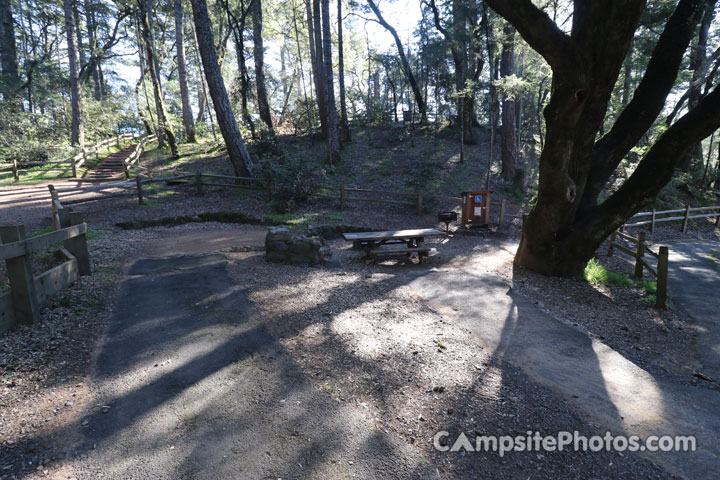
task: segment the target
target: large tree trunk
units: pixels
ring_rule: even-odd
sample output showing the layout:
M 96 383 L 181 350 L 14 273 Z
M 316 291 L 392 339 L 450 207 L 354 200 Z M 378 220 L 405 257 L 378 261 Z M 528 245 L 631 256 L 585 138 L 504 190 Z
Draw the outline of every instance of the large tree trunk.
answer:
M 347 113 L 346 102 L 345 84 L 344 63 L 343 32 L 342 0 L 337 0 L 338 16 L 338 70 L 339 90 L 341 110 L 341 121 L 342 141 L 347 142 L 351 141 L 351 138 Z
M 88 35 L 88 48 L 90 53 L 90 57 L 94 56 L 97 48 L 97 27 L 95 13 L 93 7 L 88 0 L 85 0 L 85 16 Z M 100 79 L 98 64 L 93 63 L 89 68 L 91 69 L 90 74 L 92 75 L 93 83 L 93 97 L 96 101 L 100 101 L 102 98 L 102 83 Z
M 273 126 L 272 117 L 269 105 L 265 82 L 264 65 L 264 48 L 262 34 L 262 9 L 261 0 L 253 0 L 252 9 L 253 35 L 253 53 L 255 68 L 257 97 L 259 114 L 261 119 L 265 124 L 271 133 L 274 133 Z
M 375 14 L 380 24 L 393 36 L 397 49 L 401 64 L 402 69 L 411 87 L 416 104 L 422 121 L 426 120 L 427 115 L 426 103 L 423 97 L 415 77 L 407 59 L 402 42 L 395 29 L 385 20 L 376 4 L 371 0 L 367 0 L 368 4 Z
M 176 55 L 178 71 L 178 79 L 180 88 L 182 108 L 183 124 L 187 141 L 193 143 L 197 142 L 196 137 L 187 81 L 187 69 L 186 65 L 185 52 L 183 28 L 183 4 L 182 0 L 174 0 L 174 5 L 176 48 Z
M 177 159 L 179 156 L 175 134 L 169 122 L 165 108 L 163 95 L 160 82 L 160 77 L 159 64 L 152 39 L 150 20 L 150 12 L 147 7 L 148 5 L 145 0 L 139 0 L 140 12 L 140 24 L 145 53 L 145 57 L 153 88 L 153 93 L 155 101 L 158 125 L 159 125 L 159 138 L 164 139 L 167 143 L 170 149 L 172 159 Z
M 77 51 L 75 43 L 76 38 L 75 33 L 75 27 L 72 4 L 72 0 L 63 0 L 63 4 L 67 45 L 69 62 L 69 73 L 71 88 L 71 144 L 84 149 L 85 145 L 84 130 L 82 118 L 82 101 L 80 88 L 78 62 Z
M 692 109 L 696 107 L 702 97 L 702 89 L 707 68 L 707 49 L 710 26 L 714 17 L 715 7 L 717 0 L 706 0 L 696 43 L 693 45 L 690 57 L 690 68 L 693 72 L 693 76 L 688 93 L 688 108 Z M 691 170 L 693 163 L 702 164 L 703 152 L 702 143 L 697 143 L 684 159 L 680 167 L 681 171 L 688 172 Z
M 623 158 L 653 124 L 662 110 L 676 77 L 699 16 L 701 0 L 680 0 L 660 37 L 647 66 L 644 77 L 633 96 L 608 133 L 598 140 L 610 99 L 640 17 L 645 7 L 645 1 L 574 2 L 572 35 L 565 34 L 532 2 L 524 0 L 486 0 L 490 6 L 514 25 L 530 46 L 543 56 L 553 70 L 553 90 L 545 112 L 547 134 L 540 162 L 539 189 L 537 203 L 525 220 L 515 263 L 545 274 L 578 275 L 606 237 L 656 196 L 672 177 L 683 156 L 694 145 L 720 126 L 720 89 L 716 89 L 664 132 L 642 159 L 630 177 L 602 203 L 598 203 L 598 195 Z
M 3 70 L 0 74 L 0 92 L 5 100 L 12 100 L 16 95 L 21 82 L 18 72 L 18 65 L 12 5 L 10 0 L 0 0 L 0 68 Z M 15 102 L 11 101 L 12 107 L 18 107 Z
M 505 91 L 502 98 L 502 145 L 501 152 L 502 178 L 507 181 L 511 181 L 515 178 L 517 157 L 516 140 L 516 103 L 513 95 Z M 515 73 L 514 40 L 515 29 L 510 25 L 506 25 L 503 29 L 503 38 L 501 58 L 500 74 L 503 78 L 511 76 Z
M 340 148 L 338 128 L 338 121 L 334 90 L 332 63 L 330 16 L 329 0 L 322 0 L 322 28 L 324 64 L 324 73 L 326 77 L 326 81 L 325 85 L 328 127 L 328 161 L 331 166 L 340 161 Z
M 241 135 L 233 113 L 223 79 L 214 44 L 212 30 L 205 0 L 192 0 L 192 7 L 198 45 L 211 97 L 216 114 L 216 118 L 226 145 L 230 161 L 237 176 L 249 176 L 253 174 L 253 163 Z
M 310 41 L 310 49 L 315 90 L 321 127 L 321 131 L 324 138 L 328 138 L 328 125 L 326 101 L 326 77 L 324 71 L 324 62 L 320 5 L 320 0 L 312 0 L 312 10 L 310 4 L 310 0 L 306 0 L 306 5 L 308 20 L 308 29 Z

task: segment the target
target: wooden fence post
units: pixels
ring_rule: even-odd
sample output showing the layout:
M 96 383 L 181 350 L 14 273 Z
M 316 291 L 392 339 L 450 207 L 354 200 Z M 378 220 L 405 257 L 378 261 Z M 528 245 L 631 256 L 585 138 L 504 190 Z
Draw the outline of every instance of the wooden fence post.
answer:
M 634 274 L 636 278 L 643 278 L 643 271 L 644 267 L 642 261 L 643 256 L 644 258 L 645 246 L 645 239 L 646 235 L 645 232 L 640 232 L 638 235 L 638 239 L 636 255 L 636 259 L 635 270 Z
M 77 167 L 76 156 L 75 156 L 71 158 L 72 179 L 73 178 L 77 178 Z
M 503 227 L 504 223 L 505 212 L 506 206 L 506 199 L 503 199 L 501 203 L 500 215 L 499 218 L 498 229 L 500 229 Z
M 617 237 L 617 231 L 613 231 L 610 237 L 609 245 L 608 247 L 607 256 L 609 257 L 613 255 L 614 249 L 613 243 L 614 243 Z
M 13 172 L 13 176 L 15 181 L 18 181 L 19 179 L 19 175 L 18 171 L 17 160 L 15 159 L 13 159 L 13 169 L 12 167 Z
M 90 260 L 88 251 L 86 233 L 79 235 L 70 240 L 70 252 L 76 257 L 78 264 L 78 270 L 80 275 L 89 275 L 91 272 Z M 78 225 L 83 223 L 82 213 L 78 212 L 69 212 L 69 220 L 70 226 Z
M 143 205 L 143 198 L 142 183 L 142 179 L 141 175 L 138 174 L 136 178 L 136 182 L 138 199 L 140 205 Z
M 423 212 L 423 194 L 422 190 L 418 190 L 417 193 L 417 214 L 418 216 L 422 216 Z
M 60 226 L 57 207 L 56 200 L 59 200 L 57 192 L 55 190 L 54 185 L 50 184 L 48 187 L 50 194 L 51 200 L 51 204 L 52 218 L 54 230 L 59 230 Z
M 668 264 L 669 250 L 667 246 L 660 246 L 658 259 L 657 270 L 656 306 L 658 308 L 665 308 L 666 304 L 667 296 L 668 270 Z
M 201 196 L 203 195 L 202 174 L 200 170 L 197 170 L 195 174 L 196 195 Z
M 17 323 L 37 325 L 41 322 L 34 281 L 31 268 L 29 254 L 14 258 L 6 259 L 6 267 L 11 291 L 11 295 L 15 319 Z M 25 240 L 25 225 L 0 227 L 0 238 L 3 243 L 11 243 Z
M 344 210 L 345 198 L 345 185 L 343 184 L 341 184 L 340 195 L 340 210 L 342 211 Z
M 685 210 L 684 218 L 682 226 L 682 233 L 686 233 L 688 224 L 690 207 L 689 205 L 686 205 Z
M 656 216 L 656 208 L 653 208 L 651 216 L 650 232 L 654 232 Z
M 715 223 L 716 227 L 720 226 L 720 212 L 716 218 Z
M 267 175 L 266 182 L 266 201 L 269 202 L 272 200 L 272 186 L 271 177 Z

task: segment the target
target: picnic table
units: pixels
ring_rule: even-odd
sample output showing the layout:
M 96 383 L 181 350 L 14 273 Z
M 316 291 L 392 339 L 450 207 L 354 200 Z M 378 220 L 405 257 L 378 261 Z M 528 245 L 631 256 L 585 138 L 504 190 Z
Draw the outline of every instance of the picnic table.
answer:
M 411 230 L 403 230 L 372 232 L 348 233 L 343 233 L 343 238 L 347 241 L 353 241 L 353 248 L 361 248 L 365 250 L 368 257 L 374 258 L 383 255 L 392 255 L 405 254 L 409 256 L 416 254 L 420 260 L 425 256 L 429 255 L 431 248 L 422 246 L 425 238 L 445 236 L 445 233 L 436 229 L 413 229 Z M 380 248 L 389 245 L 404 245 L 404 247 L 384 248 Z

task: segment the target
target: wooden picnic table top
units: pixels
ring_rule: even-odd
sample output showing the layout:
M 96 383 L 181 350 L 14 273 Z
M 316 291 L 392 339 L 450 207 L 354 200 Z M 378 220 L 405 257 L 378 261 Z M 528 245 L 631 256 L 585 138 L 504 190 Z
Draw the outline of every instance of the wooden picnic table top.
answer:
M 406 239 L 428 237 L 445 236 L 445 232 L 435 229 L 412 229 L 410 230 L 401 230 L 389 231 L 371 232 L 349 233 L 343 233 L 343 236 L 346 241 L 371 241 L 389 239 Z

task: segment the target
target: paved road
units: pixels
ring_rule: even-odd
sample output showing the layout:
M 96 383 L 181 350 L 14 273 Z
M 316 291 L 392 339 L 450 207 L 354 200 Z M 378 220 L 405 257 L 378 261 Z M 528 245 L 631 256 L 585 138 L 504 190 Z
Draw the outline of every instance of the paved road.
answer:
M 280 343 L 266 329 L 243 289 L 234 286 L 225 270 L 226 260 L 221 254 L 201 254 L 142 259 L 132 264 L 122 285 L 105 342 L 100 351 L 94 376 L 95 406 L 79 423 L 80 439 L 69 465 L 75 479 L 236 479 L 281 478 L 335 479 L 344 478 L 434 478 L 433 469 L 410 447 L 388 435 L 377 433 L 355 410 L 314 389 L 311 384 Z
M 448 307 L 455 311 L 454 320 L 473 332 L 481 343 L 502 362 L 522 369 L 533 379 L 559 392 L 596 424 L 617 434 L 638 435 L 646 439 L 648 435 L 693 435 L 697 436 L 698 452 L 660 453 L 649 455 L 651 459 L 673 473 L 695 479 L 717 478 L 717 468 L 720 463 L 720 446 L 717 441 L 717 434 L 720 430 L 720 392 L 708 389 L 673 383 L 651 375 L 606 345 L 575 327 L 548 316 L 526 298 L 514 293 L 502 279 L 490 273 L 468 270 L 432 271 L 415 279 L 409 285 L 428 301 L 448 311 Z
M 696 344 L 697 356 L 703 366 L 703 373 L 720 383 L 720 241 L 701 241 L 693 240 L 668 243 L 670 248 L 669 271 L 669 292 L 674 303 L 688 316 L 687 320 L 695 325 L 698 332 Z

